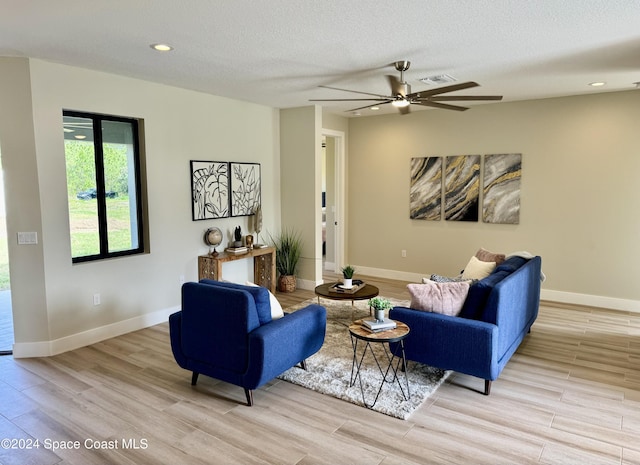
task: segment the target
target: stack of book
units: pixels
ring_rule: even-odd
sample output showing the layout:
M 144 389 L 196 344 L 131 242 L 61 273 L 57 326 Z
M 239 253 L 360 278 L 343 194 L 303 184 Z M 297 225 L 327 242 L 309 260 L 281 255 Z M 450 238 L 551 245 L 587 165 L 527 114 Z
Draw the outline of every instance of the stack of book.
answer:
M 396 328 L 396 321 L 386 318 L 381 321 L 372 318 L 370 319 L 364 319 L 361 326 L 366 330 L 372 332 L 380 332 L 385 331 Z
M 225 252 L 232 255 L 235 255 L 247 253 L 249 249 L 247 247 L 243 246 L 241 247 L 229 247 L 225 249 Z

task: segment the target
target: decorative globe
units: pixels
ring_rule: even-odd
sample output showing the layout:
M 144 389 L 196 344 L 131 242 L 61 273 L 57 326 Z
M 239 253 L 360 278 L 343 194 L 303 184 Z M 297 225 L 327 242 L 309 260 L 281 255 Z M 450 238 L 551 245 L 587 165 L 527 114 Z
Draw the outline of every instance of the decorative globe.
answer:
M 207 246 L 213 247 L 213 251 L 210 252 L 211 255 L 217 255 L 218 253 L 214 248 L 220 245 L 223 239 L 222 231 L 216 227 L 212 227 L 207 229 L 204 235 L 204 241 Z

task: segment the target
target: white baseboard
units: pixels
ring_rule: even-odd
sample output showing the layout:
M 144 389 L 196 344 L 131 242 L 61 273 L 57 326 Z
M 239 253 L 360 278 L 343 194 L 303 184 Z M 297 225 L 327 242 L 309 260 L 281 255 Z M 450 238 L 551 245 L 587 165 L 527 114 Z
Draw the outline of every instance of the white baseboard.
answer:
M 318 285 L 322 284 L 322 281 L 317 282 L 310 280 L 308 280 L 297 278 L 297 287 L 301 289 L 310 290 L 314 290 Z
M 584 294 L 545 289 L 541 289 L 541 299 L 550 301 L 570 304 L 590 306 L 610 309 L 640 313 L 640 301 L 610 297 Z M 422 274 L 382 269 L 366 267 L 358 265 L 354 265 L 360 274 L 377 277 L 407 281 L 419 283 L 426 274 Z
M 610 297 L 575 293 L 561 291 L 541 289 L 541 299 L 556 302 L 596 307 L 640 313 L 640 301 Z
M 130 319 L 117 322 L 54 340 L 50 341 L 19 343 L 15 343 L 13 347 L 13 358 L 45 357 L 54 355 L 82 347 L 158 324 L 168 321 L 169 315 L 179 310 L 179 306 L 166 309 L 160 310 L 135 317 Z

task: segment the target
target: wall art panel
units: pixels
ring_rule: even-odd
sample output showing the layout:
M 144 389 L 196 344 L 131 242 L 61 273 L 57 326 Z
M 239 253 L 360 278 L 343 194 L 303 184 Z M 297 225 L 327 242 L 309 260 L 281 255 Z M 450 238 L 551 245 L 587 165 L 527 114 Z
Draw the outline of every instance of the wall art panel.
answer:
M 442 194 L 442 157 L 415 157 L 411 159 L 410 176 L 410 219 L 435 220 L 441 220 L 442 204 L 441 200 Z
M 261 203 L 261 171 L 260 164 L 254 163 L 240 163 L 230 162 L 231 192 L 231 216 L 244 216 L 253 215 L 257 208 Z
M 457 221 L 478 221 L 479 217 L 479 195 L 480 167 L 481 159 L 480 155 L 462 155 L 458 156 L 446 156 L 445 185 L 445 219 Z
M 483 211 L 483 221 L 487 223 L 506 224 L 519 224 L 520 202 L 521 167 L 521 154 L 490 154 L 484 157 Z
M 229 162 L 205 161 L 190 160 L 191 172 L 192 198 L 192 217 L 193 221 L 229 217 Z

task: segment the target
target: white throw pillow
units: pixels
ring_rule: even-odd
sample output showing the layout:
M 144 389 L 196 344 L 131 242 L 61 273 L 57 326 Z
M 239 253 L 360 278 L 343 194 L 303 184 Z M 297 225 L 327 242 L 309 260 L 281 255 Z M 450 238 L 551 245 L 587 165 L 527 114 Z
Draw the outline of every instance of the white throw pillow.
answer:
M 267 289 L 269 293 L 271 312 L 272 320 L 281 318 L 285 315 L 282 308 L 281 305 L 275 296 Z M 245 284 L 248 286 L 260 287 L 258 285 L 252 282 L 247 281 Z
M 465 268 L 463 272 L 461 277 L 465 279 L 482 279 L 488 276 L 493 272 L 496 267 L 496 262 L 484 262 L 473 256 L 468 263 Z
M 452 282 L 440 283 L 429 281 L 422 284 L 408 284 L 407 287 L 411 297 L 411 301 L 410 308 L 430 312 L 438 313 L 451 316 L 457 316 L 461 310 L 468 294 L 469 286 L 469 282 Z

